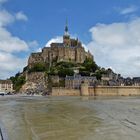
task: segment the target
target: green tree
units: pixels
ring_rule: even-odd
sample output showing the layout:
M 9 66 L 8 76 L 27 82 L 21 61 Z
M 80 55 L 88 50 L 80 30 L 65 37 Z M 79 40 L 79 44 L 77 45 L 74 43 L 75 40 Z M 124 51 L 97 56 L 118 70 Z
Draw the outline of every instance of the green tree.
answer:
M 35 63 L 33 67 L 29 69 L 28 73 L 29 71 L 29 73 L 32 72 L 41 72 L 46 71 L 46 68 L 45 63 Z
M 86 71 L 90 72 L 94 72 L 98 69 L 98 65 L 91 59 L 90 58 L 86 58 L 86 59 L 83 64 L 83 66 L 84 66 Z
M 66 68 L 62 68 L 58 70 L 58 75 L 61 77 L 66 77 L 66 75 L 71 76 L 75 75 L 74 74 L 74 71 L 72 69 Z
M 76 64 L 71 62 L 65 62 L 61 61 L 63 62 L 58 62 L 56 65 L 56 67 L 61 68 L 71 68 L 76 66 Z
M 15 76 L 16 77 L 10 77 L 10 81 L 11 80 L 13 84 L 14 90 L 19 91 L 23 84 L 24 85 L 26 81 L 25 78 L 25 76 L 21 76 L 18 72 Z
M 99 70 L 95 72 L 95 77 L 96 75 L 97 80 L 101 80 L 102 75 L 100 71 Z

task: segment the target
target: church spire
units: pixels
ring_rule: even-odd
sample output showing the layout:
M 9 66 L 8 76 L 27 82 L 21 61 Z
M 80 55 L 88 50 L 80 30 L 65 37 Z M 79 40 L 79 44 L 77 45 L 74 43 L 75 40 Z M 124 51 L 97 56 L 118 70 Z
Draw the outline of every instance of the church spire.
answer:
M 70 47 L 71 41 L 70 36 L 68 30 L 68 23 L 66 18 L 65 32 L 64 30 L 63 40 L 64 46 L 68 47 L 69 45 Z
M 68 22 L 66 18 L 65 32 L 64 36 L 65 35 L 68 36 L 69 35 L 68 30 Z

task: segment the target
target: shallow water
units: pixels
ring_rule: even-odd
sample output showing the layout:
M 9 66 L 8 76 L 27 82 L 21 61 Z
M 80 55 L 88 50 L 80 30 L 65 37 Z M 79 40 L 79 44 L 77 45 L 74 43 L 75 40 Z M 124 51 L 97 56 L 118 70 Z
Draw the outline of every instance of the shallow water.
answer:
M 0 119 L 4 125 L 7 130 L 8 134 L 10 140 L 98 140 L 116 140 L 120 139 L 127 140 L 140 140 L 140 98 L 136 97 L 130 97 L 104 98 L 72 97 L 13 97 L 0 97 Z

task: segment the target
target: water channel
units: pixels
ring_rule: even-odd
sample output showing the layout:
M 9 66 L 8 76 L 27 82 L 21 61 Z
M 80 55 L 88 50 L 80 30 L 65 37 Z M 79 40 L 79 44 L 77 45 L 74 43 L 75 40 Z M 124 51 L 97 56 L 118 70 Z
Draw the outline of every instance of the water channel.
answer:
M 3 124 L 8 134 L 9 140 L 98 140 L 117 140 L 121 139 L 126 140 L 140 140 L 140 97 L 101 97 L 103 98 L 87 97 L 0 97 L 0 120 Z

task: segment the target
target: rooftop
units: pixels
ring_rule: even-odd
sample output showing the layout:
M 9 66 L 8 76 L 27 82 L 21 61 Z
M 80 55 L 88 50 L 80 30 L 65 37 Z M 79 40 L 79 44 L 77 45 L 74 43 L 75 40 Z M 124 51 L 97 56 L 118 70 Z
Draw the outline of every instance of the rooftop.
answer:
M 10 80 L 0 80 L 0 84 L 12 84 L 12 81 Z

